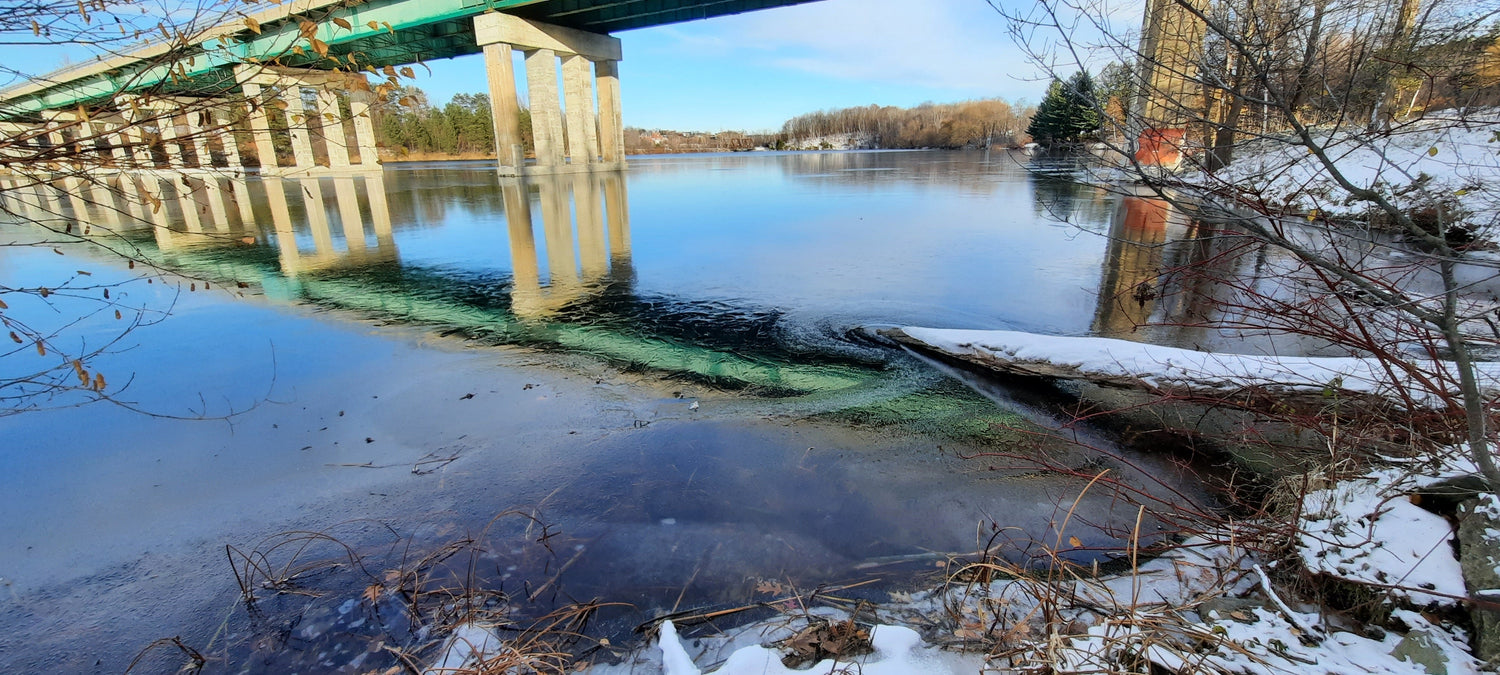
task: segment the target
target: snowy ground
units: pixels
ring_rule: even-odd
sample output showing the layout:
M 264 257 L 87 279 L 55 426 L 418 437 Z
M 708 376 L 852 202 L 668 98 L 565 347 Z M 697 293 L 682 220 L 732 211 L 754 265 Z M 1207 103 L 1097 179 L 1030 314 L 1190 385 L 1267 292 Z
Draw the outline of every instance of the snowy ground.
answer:
M 1500 111 L 1488 110 L 1477 112 L 1444 111 L 1431 113 L 1421 120 L 1395 124 L 1389 132 L 1315 131 L 1314 136 L 1340 172 L 1354 186 L 1387 194 L 1398 207 L 1421 210 L 1441 201 L 1460 209 L 1456 219 L 1475 226 L 1493 226 L 1500 220 L 1500 143 L 1495 142 L 1500 128 Z M 1322 161 L 1290 138 L 1255 140 L 1237 148 L 1232 164 L 1213 175 L 1194 173 L 1182 177 L 1186 182 L 1240 194 L 1272 206 L 1302 213 L 1358 217 L 1370 210 L 1370 203 L 1352 200 Z

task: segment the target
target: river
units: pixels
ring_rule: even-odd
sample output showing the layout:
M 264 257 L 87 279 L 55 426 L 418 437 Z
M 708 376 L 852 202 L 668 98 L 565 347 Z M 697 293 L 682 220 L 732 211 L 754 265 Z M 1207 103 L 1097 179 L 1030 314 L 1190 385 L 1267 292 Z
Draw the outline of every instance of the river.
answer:
M 1067 538 L 1068 557 L 1086 561 L 1119 546 L 1138 509 L 1107 487 L 1082 493 L 1088 476 L 1107 467 L 1152 500 L 1149 507 L 1206 500 L 1179 462 L 1127 448 L 1080 449 L 1051 434 L 1048 406 L 1020 390 L 1003 395 L 873 337 L 870 329 L 896 325 L 1007 329 L 1223 348 L 1227 339 L 1186 328 L 1136 328 L 1203 311 L 1188 293 L 1165 303 L 1150 285 L 1162 269 L 1213 256 L 1191 226 L 1148 201 L 1123 199 L 1037 170 L 1019 153 L 917 152 L 743 153 L 633 158 L 628 173 L 508 181 L 476 162 L 397 164 L 369 177 L 146 182 L 162 208 L 136 208 L 102 188 L 5 195 L 6 208 L 28 219 L 72 221 L 98 243 L 142 261 L 79 247 L 0 247 L 0 284 L 59 289 L 50 297 L 17 300 L 7 311 L 88 350 L 119 339 L 90 365 L 108 376 L 118 405 L 46 398 L 38 410 L 0 417 L 0 670 L 7 672 L 119 672 L 152 639 L 178 635 L 210 658 L 210 672 L 351 672 L 393 661 L 370 644 L 412 644 L 414 627 L 356 600 L 369 585 L 454 540 L 476 541 L 456 561 L 424 569 L 504 593 L 520 617 L 591 598 L 630 604 L 601 611 L 591 631 L 623 641 L 637 623 L 666 612 L 734 607 L 822 584 L 862 584 L 846 595 L 877 600 L 932 584 L 946 555 L 989 548 L 1017 562 Z M 271 593 L 247 616 L 234 577 L 252 550 L 280 563 L 336 559 L 345 565 L 307 569 L 293 595 Z M 327 533 L 291 562 L 287 531 Z M 1075 470 L 1066 477 L 1027 470 L 1034 457 Z M 9 241 L 36 236 L 21 223 L 0 228 Z M 1087 527 L 1058 528 L 1075 503 Z M 97 312 L 100 286 L 111 285 L 110 310 Z M 2 376 L 36 365 L 10 358 Z

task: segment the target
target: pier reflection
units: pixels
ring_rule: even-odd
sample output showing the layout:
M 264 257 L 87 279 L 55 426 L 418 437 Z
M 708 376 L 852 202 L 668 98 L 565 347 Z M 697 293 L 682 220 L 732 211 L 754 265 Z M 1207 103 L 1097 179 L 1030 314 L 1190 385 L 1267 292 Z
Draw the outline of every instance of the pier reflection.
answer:
M 1221 315 L 1232 290 L 1215 281 L 1232 278 L 1233 269 L 1246 263 L 1238 256 L 1224 254 L 1232 243 L 1209 224 L 1186 217 L 1165 200 L 1127 195 L 1121 199 L 1110 222 L 1095 314 L 1090 328 L 1093 334 L 1145 342 L 1204 348 L 1219 342 L 1222 335 L 1212 326 Z
M 628 206 L 623 172 L 501 180 L 513 273 L 511 312 L 520 319 L 540 319 L 553 316 L 567 306 L 602 295 L 612 285 L 629 283 L 632 276 Z M 542 248 L 539 255 L 536 232 L 542 232 Z M 542 268 L 543 260 L 547 271 L 544 279 Z

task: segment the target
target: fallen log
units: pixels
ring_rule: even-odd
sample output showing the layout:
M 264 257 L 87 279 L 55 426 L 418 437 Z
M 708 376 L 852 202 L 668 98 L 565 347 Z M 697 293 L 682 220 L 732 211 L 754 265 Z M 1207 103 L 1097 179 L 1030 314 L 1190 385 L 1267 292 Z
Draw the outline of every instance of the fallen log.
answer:
M 1396 404 L 1436 409 L 1457 398 L 1457 372 L 1452 362 L 1417 359 L 1393 362 L 1370 358 L 1344 357 L 1291 357 L 1204 352 L 1107 338 L 1050 336 L 1010 331 L 963 330 L 905 327 L 880 330 L 881 334 L 900 343 L 1007 374 L 1063 380 L 1079 380 L 1104 387 L 1139 390 L 1156 395 L 1227 398 L 1269 394 L 1283 402 L 1325 402 L 1335 395 L 1349 399 L 1378 399 Z M 1486 397 L 1500 392 L 1500 363 L 1484 362 L 1475 365 Z

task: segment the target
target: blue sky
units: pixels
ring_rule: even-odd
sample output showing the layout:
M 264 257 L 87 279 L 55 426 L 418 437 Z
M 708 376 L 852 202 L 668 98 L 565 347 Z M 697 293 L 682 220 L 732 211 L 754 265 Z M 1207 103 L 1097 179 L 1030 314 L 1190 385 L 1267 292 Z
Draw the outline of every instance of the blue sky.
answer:
M 787 118 L 814 110 L 871 104 L 909 106 L 926 101 L 943 102 L 990 97 L 1038 101 L 1045 87 L 1006 33 L 1003 19 L 983 0 L 826 0 L 807 4 L 621 33 L 625 59 L 620 65 L 625 123 L 630 126 L 711 131 L 728 129 L 777 130 Z M 433 102 L 444 102 L 455 93 L 481 91 L 484 85 L 483 61 L 476 56 L 431 63 L 433 76 L 418 68 L 418 82 Z

